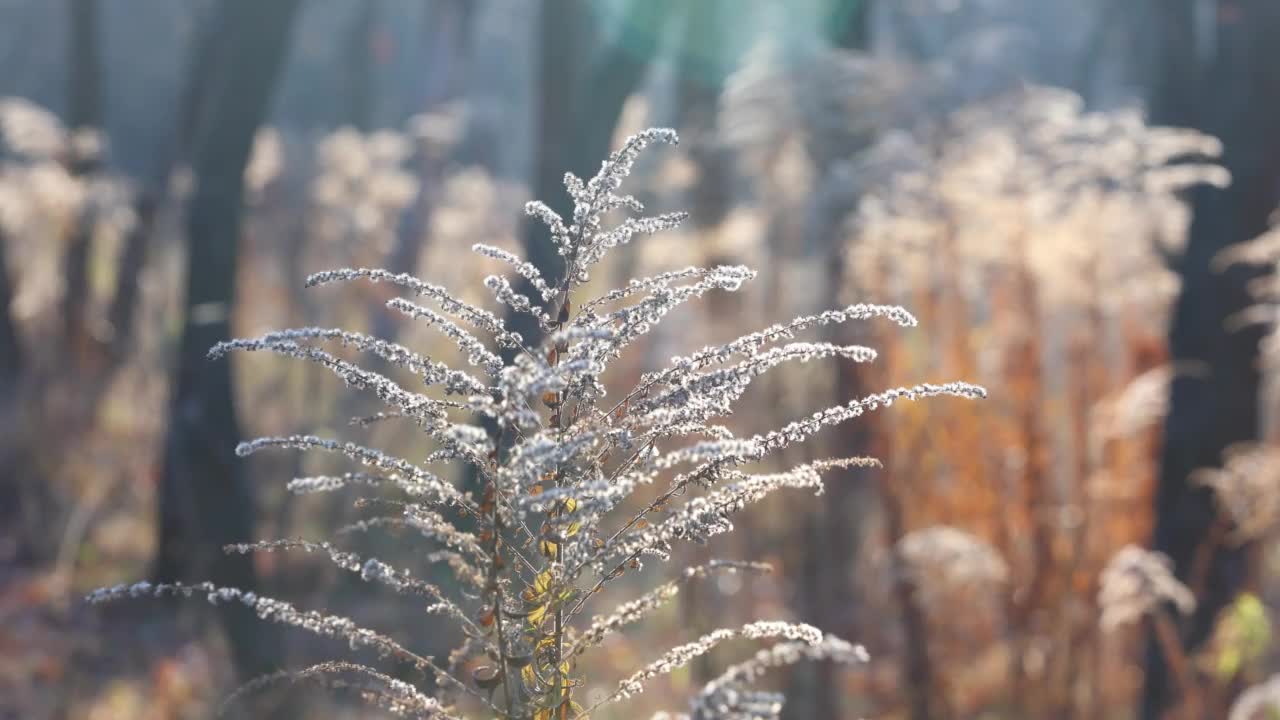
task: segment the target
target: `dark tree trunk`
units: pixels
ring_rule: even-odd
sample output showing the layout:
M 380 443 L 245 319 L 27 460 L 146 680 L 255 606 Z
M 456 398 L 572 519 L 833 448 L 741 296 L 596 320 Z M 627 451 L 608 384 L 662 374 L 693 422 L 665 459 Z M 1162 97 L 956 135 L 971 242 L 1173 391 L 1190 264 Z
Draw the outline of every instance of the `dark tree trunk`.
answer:
M 564 172 L 574 170 L 570 166 L 573 144 L 580 140 L 573 135 L 579 71 L 583 67 L 585 39 L 580 31 L 586 9 L 581 0 L 544 0 L 539 19 L 539 37 L 537 63 L 538 91 L 534 167 L 531 193 L 565 216 L 565 208 L 570 206 L 560 182 Z M 550 282 L 560 276 L 563 264 L 556 252 L 546 228 L 540 223 L 525 219 L 523 240 L 527 259 L 537 267 Z M 536 325 L 525 315 L 513 313 L 509 320 L 531 340 L 539 334 Z M 532 288 L 521 282 L 521 291 L 528 291 Z
M 0 229 L 0 403 L 9 397 L 18 384 L 23 366 L 23 359 L 18 332 L 12 316 L 13 286 L 9 273 L 6 252 L 7 240 L 4 236 L 3 229 Z
M 573 172 L 585 180 L 594 175 L 610 150 L 612 137 L 626 100 L 640 86 L 655 52 L 659 34 L 653 29 L 670 12 L 669 0 L 631 0 L 625 10 L 618 42 L 596 49 L 589 8 L 580 0 L 545 0 L 540 21 L 538 131 L 534 164 L 533 195 L 567 218 L 572 215 L 572 205 L 563 186 L 564 173 Z M 558 280 L 565 269 L 543 224 L 527 220 L 522 233 L 527 259 L 540 269 L 550 282 Z M 537 327 L 527 315 L 520 314 L 510 318 L 518 331 L 530 338 L 538 335 Z M 522 282 L 521 291 L 529 293 L 532 289 Z
M 1225 146 L 1224 162 L 1235 180 L 1227 190 L 1199 189 L 1192 194 L 1194 216 L 1187 249 L 1177 266 L 1183 281 L 1170 335 L 1172 362 L 1189 371 L 1178 374 L 1172 386 L 1156 499 L 1154 547 L 1173 558 L 1178 576 L 1186 581 L 1197 549 L 1208 543 L 1218 510 L 1208 489 L 1187 482 L 1194 469 L 1220 465 L 1223 450 L 1236 443 L 1256 441 L 1259 435 L 1258 406 L 1260 329 L 1227 330 L 1226 319 L 1253 303 L 1245 287 L 1251 272 L 1243 267 L 1216 273 L 1211 261 L 1225 248 L 1263 233 L 1280 196 L 1280 75 L 1274 63 L 1274 39 L 1280 31 L 1280 7 L 1270 0 L 1236 0 L 1219 7 L 1216 53 L 1204 66 L 1196 62 L 1197 52 L 1205 58 L 1205 48 L 1196 48 L 1191 0 L 1170 7 L 1163 3 L 1152 13 L 1173 25 L 1167 29 L 1163 73 L 1155 83 L 1153 118 L 1157 123 L 1199 128 L 1220 138 Z M 1246 579 L 1248 547 L 1215 546 L 1203 592 L 1183 638 L 1190 650 L 1205 641 L 1217 613 L 1239 593 Z M 1155 720 L 1175 700 L 1166 665 L 1153 641 L 1149 653 L 1141 717 Z
M 641 82 L 656 47 L 656 37 L 641 32 L 638 39 L 627 30 L 665 16 L 669 0 L 630 0 L 625 11 L 621 41 L 596 51 L 593 13 L 585 0 L 543 0 L 540 12 L 537 51 L 537 124 L 531 196 L 544 202 L 564 218 L 571 218 L 573 208 L 563 184 L 564 173 L 572 172 L 585 180 L 593 176 L 608 153 L 610 142 L 625 101 Z M 550 286 L 556 286 L 566 270 L 546 227 L 540 222 L 525 217 L 521 237 L 526 259 L 537 267 Z M 526 347 L 538 344 L 542 330 L 530 314 L 507 311 L 503 323 L 524 337 Z M 528 281 L 521 277 L 515 289 L 535 301 L 542 300 Z M 470 467 L 464 486 L 469 491 L 478 491 L 477 476 Z M 509 363 L 515 352 L 503 349 L 503 357 Z M 497 428 L 486 421 L 486 427 L 495 432 Z
M 870 23 L 872 0 L 839 0 L 832 4 L 830 12 L 830 24 L 826 26 L 830 30 L 829 39 L 833 47 L 862 51 L 869 47 L 870 35 Z
M 433 70 L 426 82 L 422 104 L 417 110 L 431 110 L 452 98 L 465 82 L 465 38 L 469 35 L 472 7 L 466 0 L 452 0 L 448 2 L 432 3 L 426 10 L 426 41 Z M 415 157 L 419 187 L 417 199 L 405 214 L 398 229 L 396 242 L 388 261 L 388 269 L 396 273 L 416 274 L 428 233 L 433 211 L 438 201 L 453 140 L 441 138 L 420 144 Z M 377 327 L 383 337 L 390 337 L 389 312 L 378 316 Z
M 345 122 L 362 132 L 370 132 L 374 125 L 374 109 L 376 97 L 376 75 L 375 34 L 380 13 L 380 0 L 363 0 L 356 11 L 347 46 L 346 78 L 347 96 Z
M 730 181 L 734 156 L 721 140 L 718 125 L 719 101 L 727 75 L 733 65 L 725 56 L 725 34 L 721 30 L 731 15 L 732 7 L 721 0 L 707 0 L 688 6 L 684 13 L 684 26 L 678 54 L 678 123 L 682 142 L 698 170 L 690 201 L 691 221 L 696 228 L 712 227 L 720 223 L 729 211 L 732 200 Z
M 862 520 L 869 504 L 876 501 L 866 490 L 882 471 L 852 469 L 834 473 L 827 483 L 826 500 L 800 534 L 804 545 L 798 581 L 805 621 L 845 639 L 856 636 L 853 568 L 862 538 Z M 827 307 L 840 307 L 846 275 L 845 248 L 839 227 L 857 198 L 851 195 L 838 194 L 813 199 L 805 247 L 823 254 L 826 270 L 824 294 Z M 827 662 L 810 667 L 800 667 L 792 672 L 784 718 L 841 717 L 840 669 Z M 833 46 L 852 51 L 866 50 L 868 1 L 850 0 L 834 5 L 840 14 L 832 17 L 831 40 Z M 830 454 L 843 457 L 871 454 L 873 436 L 869 422 L 853 422 L 840 427 Z M 835 394 L 840 403 L 870 393 L 865 368 L 855 363 L 839 361 L 835 370 Z M 908 636 L 904 686 L 929 677 L 927 655 L 921 672 L 919 660 L 910 651 L 925 645 Z M 866 336 L 855 327 L 832 327 L 823 340 L 842 344 L 867 342 Z M 823 178 L 830 173 L 834 158 L 816 155 L 810 158 Z M 914 615 L 904 623 L 909 635 L 922 625 Z M 891 506 L 883 510 L 890 520 L 899 518 Z M 912 603 L 902 608 L 904 614 L 919 612 Z M 910 707 L 929 707 L 927 697 Z M 881 302 L 884 298 L 864 298 L 869 302 Z
M 698 171 L 685 205 L 690 213 L 688 224 L 695 232 L 712 228 L 721 223 L 728 212 L 732 201 L 731 178 L 734 157 L 731 150 L 722 142 L 718 127 L 719 100 L 730 64 L 724 56 L 726 35 L 721 29 L 729 17 L 731 8 L 722 0 L 705 0 L 674 9 L 675 17 L 635 18 L 631 22 L 657 22 L 650 30 L 650 36 L 661 37 L 664 21 L 680 27 L 680 39 L 676 50 L 676 127 L 679 131 L 681 145 Z M 698 636 L 720 625 L 713 607 L 715 591 L 701 583 L 691 583 L 682 593 L 680 603 L 685 632 L 692 636 Z M 690 677 L 693 687 L 699 687 L 718 675 L 711 655 L 701 655 L 690 665 Z M 698 548 L 687 560 L 690 564 L 704 562 L 710 558 L 705 549 Z M 649 46 L 646 65 L 652 62 L 654 48 Z
M 476 7 L 470 0 L 446 0 L 429 3 L 423 11 L 423 41 L 427 48 L 426 61 L 432 70 L 422 81 L 419 94 L 410 98 L 415 110 L 429 108 L 458 96 L 466 86 L 468 74 L 465 65 L 471 45 L 471 33 Z
M 0 533 L 0 565 L 13 563 L 26 554 L 24 545 L 29 535 L 22 531 L 23 483 L 21 469 L 25 464 L 21 458 L 23 442 L 17 432 L 20 421 L 17 391 L 21 384 L 24 363 L 20 340 L 11 312 L 13 293 L 5 252 L 7 241 L 0 227 L 0 526 L 8 529 Z
M 111 330 L 111 357 L 114 362 L 120 362 L 126 355 L 133 336 L 134 320 L 140 288 L 138 280 L 146 261 L 148 246 L 157 210 L 155 197 L 149 189 L 143 189 L 134 204 L 136 220 L 125 239 L 125 244 L 116 268 L 117 285 L 108 312 L 108 319 Z
M 656 38 L 639 32 L 639 42 L 629 30 L 638 26 L 652 27 L 654 18 L 663 18 L 669 0 L 630 0 L 624 13 L 623 30 L 618 42 L 598 50 L 594 47 L 595 31 L 589 5 L 583 0 L 543 0 L 540 14 L 536 80 L 538 84 L 537 124 L 531 196 L 542 201 L 565 218 L 571 218 L 573 207 L 562 182 L 566 172 L 572 172 L 585 180 L 593 176 L 608 153 L 610 142 L 624 103 L 643 78 L 656 46 Z M 526 259 L 537 267 L 550 286 L 556 286 L 566 269 L 544 224 L 526 217 L 521 232 Z M 536 345 L 542 330 L 528 313 L 506 312 L 505 325 L 524 337 L 526 346 Z M 516 290 L 539 302 L 540 297 L 528 281 L 520 277 Z M 504 350 L 504 357 L 509 361 L 514 353 Z M 468 477 L 468 488 L 474 487 L 474 478 Z
M 569 206 L 562 182 L 564 171 L 569 170 L 586 179 L 595 174 L 610 151 L 613 137 L 626 100 L 640 88 L 655 58 L 664 23 L 670 21 L 679 10 L 670 0 L 631 0 L 625 7 L 618 37 L 608 45 L 597 46 L 592 35 L 584 33 L 578 44 L 579 63 L 587 68 L 586 74 L 578 76 L 576 86 L 564 88 L 573 95 L 567 99 L 574 104 L 560 110 L 544 107 L 552 115 L 542 117 L 542 122 L 552 122 L 557 112 L 562 113 L 560 130 L 565 140 L 559 157 L 560 169 L 555 168 L 557 157 L 550 154 L 546 159 L 551 165 L 540 165 L 538 178 L 551 198 L 565 207 Z M 543 75 L 550 81 L 555 76 Z
M 72 131 L 80 132 L 100 129 L 102 125 L 101 86 L 101 69 L 98 45 L 98 13 L 97 0 L 69 0 L 68 5 L 70 31 L 68 35 L 68 97 L 67 124 Z M 96 347 L 88 324 L 89 262 L 91 247 L 93 219 L 87 210 L 76 224 L 64 260 L 65 292 L 62 305 L 65 337 L 73 359 L 82 371 Z M 84 156 L 78 147 L 73 146 L 65 160 L 74 175 L 83 176 L 92 171 L 97 158 Z
M 535 80 L 537 84 L 535 153 L 533 161 L 532 196 L 544 202 L 563 217 L 571 217 L 572 206 L 563 188 L 562 179 L 566 171 L 580 171 L 573 166 L 572 153 L 576 143 L 586 143 L 574 135 L 580 73 L 587 55 L 583 48 L 589 48 L 588 4 L 583 0 L 542 0 L 539 16 Z M 526 259 L 536 267 L 553 287 L 565 269 L 546 227 L 541 223 L 525 217 L 521 237 Z M 541 336 L 541 328 L 530 315 L 512 311 L 508 308 L 503 320 L 506 327 L 524 336 L 526 348 L 536 345 Z M 468 467 L 463 489 L 479 493 L 479 478 L 473 468 Z M 520 278 L 516 290 L 537 302 L 542 300 L 527 280 Z M 508 363 L 515 356 L 513 351 L 504 348 L 501 355 Z M 497 425 L 485 419 L 485 427 L 496 437 Z
M 168 196 L 169 182 L 174 168 L 190 162 L 197 125 L 203 121 L 210 74 L 215 61 L 214 53 L 222 33 L 220 23 L 225 22 L 225 14 L 215 8 L 200 18 L 203 31 L 198 33 L 185 70 L 186 82 L 177 101 L 176 121 L 148 175 L 140 180 L 140 187 L 134 199 L 136 222 L 125 240 L 125 246 L 120 255 L 116 272 L 118 283 L 107 316 L 111 330 L 111 359 L 117 363 L 122 361 L 132 340 L 140 287 L 137 280 L 148 259 L 157 214 Z
M 68 126 L 73 130 L 85 128 L 98 129 L 101 125 L 102 111 L 100 61 L 98 46 L 98 0 L 69 0 L 68 4 L 70 27 L 68 42 Z
M 212 121 L 209 117 L 210 84 L 220 57 L 220 42 L 229 34 L 228 25 L 231 19 L 223 4 L 207 8 L 201 20 L 204 30 L 198 34 L 185 69 L 187 80 L 178 99 L 177 124 L 174 136 L 167 149 L 169 161 L 161 164 L 154 179 L 162 181 L 156 188 L 163 187 L 172 168 L 189 163 L 199 128 Z
M 798 589 L 804 621 L 845 639 L 857 638 L 857 605 L 853 572 L 863 539 L 863 519 L 878 500 L 868 489 L 879 487 L 889 537 L 899 537 L 901 520 L 892 488 L 882 484 L 886 470 L 851 469 L 830 473 L 822 503 L 797 534 L 804 547 L 800 554 Z M 842 718 L 842 692 L 839 681 L 843 669 L 827 662 L 792 670 L 783 718 Z M 827 273 L 825 293 L 828 307 L 841 307 L 846 263 L 838 229 L 842 214 L 817 212 L 811 232 L 828 241 L 826 260 Z M 923 631 L 924 626 L 911 595 L 900 608 L 906 633 L 903 686 L 913 688 L 931 677 Z M 870 422 L 851 422 L 840 427 L 827 453 L 836 457 L 872 455 L 874 438 Z M 871 393 L 866 368 L 852 362 L 837 361 L 835 373 L 835 402 L 845 402 Z M 851 327 L 833 327 L 824 332 L 823 340 L 839 344 L 867 344 L 867 332 Z M 910 703 L 913 720 L 928 717 L 929 697 L 922 697 Z M 881 302 L 885 298 L 867 297 L 866 302 Z M 924 707 L 924 716 L 914 711 Z
M 231 364 L 206 360 L 208 348 L 229 337 L 229 321 L 234 300 L 243 195 L 243 176 L 257 128 L 266 119 L 275 82 L 285 58 L 291 24 L 298 5 L 298 0 L 223 0 L 219 7 L 221 34 L 211 57 L 201 121 L 197 122 L 191 148 L 196 188 L 188 209 L 187 228 L 189 246 L 184 321 L 171 399 L 171 413 L 159 507 L 160 532 L 154 573 L 160 581 L 205 576 L 219 584 L 253 590 L 257 582 L 250 557 L 221 553 L 223 544 L 251 540 L 254 526 L 254 502 L 242 464 L 233 451 L 241 436 L 233 404 Z M 273 669 L 270 658 L 276 649 L 264 635 L 264 626 L 247 611 L 225 606 L 222 615 L 240 675 L 254 676 Z

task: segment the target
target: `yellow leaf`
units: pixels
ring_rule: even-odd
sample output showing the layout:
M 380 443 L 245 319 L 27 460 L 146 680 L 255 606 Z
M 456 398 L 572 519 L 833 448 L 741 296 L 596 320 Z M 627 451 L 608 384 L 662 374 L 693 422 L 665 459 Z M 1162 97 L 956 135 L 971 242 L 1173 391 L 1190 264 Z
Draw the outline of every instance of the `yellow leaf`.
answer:
M 532 610 L 528 616 L 528 620 L 535 625 L 539 624 L 546 615 L 549 605 L 544 604 Z
M 581 716 L 584 711 L 581 705 L 574 701 L 566 699 L 557 707 L 558 717 L 563 720 L 567 720 Z
M 550 570 L 541 572 L 534 578 L 531 584 L 522 591 L 521 596 L 524 600 L 531 603 L 538 602 L 547 594 L 551 587 L 552 581 L 552 575 Z
M 549 569 L 538 574 L 535 578 L 532 586 L 536 593 L 540 594 L 544 594 L 550 589 L 553 577 L 552 573 Z
M 581 522 L 575 521 L 568 525 L 564 533 L 565 537 L 572 537 L 577 534 L 580 530 L 581 526 Z

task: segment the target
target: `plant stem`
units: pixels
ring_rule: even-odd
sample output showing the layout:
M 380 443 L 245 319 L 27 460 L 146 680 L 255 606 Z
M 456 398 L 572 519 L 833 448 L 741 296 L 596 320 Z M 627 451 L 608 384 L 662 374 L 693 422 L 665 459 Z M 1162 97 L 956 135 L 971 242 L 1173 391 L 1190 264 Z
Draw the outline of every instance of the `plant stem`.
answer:
M 498 484 L 498 474 L 495 470 L 489 477 L 489 489 L 491 493 L 493 543 L 490 570 L 490 581 L 494 594 L 494 621 L 497 634 L 500 670 L 506 705 L 506 717 L 511 718 L 516 717 L 516 705 L 509 670 L 508 658 L 509 654 L 504 628 L 504 600 L 499 575 L 502 558 L 501 554 L 503 531 L 499 507 L 502 497 Z M 506 437 L 505 431 L 499 429 L 495 443 L 496 453 L 494 457 L 495 464 L 501 461 L 501 455 Z
M 1216 517 L 1205 538 L 1196 546 L 1189 569 L 1187 585 L 1195 597 L 1200 598 L 1204 596 L 1214 555 L 1222 546 L 1230 530 L 1230 521 L 1221 510 Z
M 501 526 L 498 519 L 497 503 L 495 499 L 494 516 L 494 557 L 492 565 L 491 580 L 494 587 L 494 612 L 503 685 L 508 717 L 515 717 L 515 701 L 509 673 L 508 652 L 503 623 L 504 605 L 501 585 L 498 581 L 498 564 L 500 556 L 500 548 Z
M 1202 706 L 1200 689 L 1182 643 L 1178 629 L 1172 619 L 1168 608 L 1159 608 L 1151 615 L 1157 640 L 1166 659 L 1173 670 L 1184 699 L 1187 711 L 1185 717 L 1192 718 L 1202 717 L 1200 710 Z
M 555 653 L 554 658 L 555 664 L 556 694 L 559 699 L 558 706 L 563 705 L 566 699 L 565 695 L 566 687 L 563 664 L 564 617 L 563 606 L 556 597 L 552 599 L 556 604 L 554 625 L 555 643 Z M 560 564 L 562 551 L 563 539 L 560 539 L 555 545 L 553 560 L 556 565 Z M 564 405 L 563 403 L 556 408 L 556 425 L 563 432 L 563 420 L 562 416 Z M 560 473 L 557 473 L 556 482 L 558 486 L 561 480 Z

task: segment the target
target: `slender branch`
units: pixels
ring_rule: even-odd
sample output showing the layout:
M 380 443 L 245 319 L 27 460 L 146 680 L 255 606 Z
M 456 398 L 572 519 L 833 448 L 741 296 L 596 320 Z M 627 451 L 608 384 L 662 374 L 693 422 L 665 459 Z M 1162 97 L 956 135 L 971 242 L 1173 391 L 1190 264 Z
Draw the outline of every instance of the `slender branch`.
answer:
M 508 657 L 509 655 L 503 621 L 504 609 L 504 600 L 501 583 L 498 577 L 499 567 L 501 563 L 501 535 L 502 527 L 500 522 L 496 498 L 495 499 L 493 515 L 494 535 L 493 561 L 491 565 L 491 581 L 494 591 L 494 615 L 504 692 L 507 705 L 507 717 L 514 717 L 516 707 L 509 669 Z M 496 494 L 496 481 L 493 486 Z
M 1195 678 L 1195 672 L 1186 653 L 1175 623 L 1168 608 L 1160 607 L 1151 617 L 1157 641 L 1169 664 L 1173 670 L 1187 707 L 1186 718 L 1200 718 L 1202 705 L 1200 687 Z

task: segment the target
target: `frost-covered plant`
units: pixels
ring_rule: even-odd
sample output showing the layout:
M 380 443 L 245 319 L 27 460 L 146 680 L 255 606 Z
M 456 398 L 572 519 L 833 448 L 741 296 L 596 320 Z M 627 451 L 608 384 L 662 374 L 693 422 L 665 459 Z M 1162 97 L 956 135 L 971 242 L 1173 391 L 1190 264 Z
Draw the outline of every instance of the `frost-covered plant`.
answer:
M 332 246 L 347 245 L 346 251 L 351 252 L 349 238 L 360 237 L 374 249 L 385 253 L 392 245 L 398 218 L 414 199 L 418 191 L 418 180 L 403 168 L 411 156 L 413 146 L 404 135 L 386 130 L 363 134 L 351 128 L 343 128 L 322 139 L 316 149 L 316 176 L 310 186 L 310 196 L 316 212 L 312 230 L 321 241 Z
M 940 611 L 948 592 L 968 590 L 987 592 L 1001 587 L 1008 581 L 1009 569 L 999 550 L 971 533 L 951 526 L 933 526 L 908 533 L 897 544 L 897 550 L 903 558 L 910 581 L 925 606 Z
M 1263 539 L 1280 525 L 1280 490 L 1277 486 L 1277 473 L 1280 469 L 1280 448 L 1264 445 L 1243 445 L 1230 448 L 1224 453 L 1222 466 L 1218 468 L 1204 468 L 1193 474 L 1193 480 L 1213 489 L 1222 512 L 1231 525 L 1230 539 L 1236 543 Z
M 1161 609 L 1167 602 L 1186 615 L 1195 608 L 1195 596 L 1173 575 L 1170 558 L 1160 553 L 1146 550 L 1135 545 L 1128 545 L 1114 555 L 1103 572 L 1099 594 L 1099 606 L 1103 609 L 1100 621 L 1104 628 L 1113 628 L 1134 622 Z
M 1232 705 L 1228 715 L 1228 720 L 1265 720 L 1280 712 L 1280 674 L 1272 676 L 1263 682 L 1252 686 L 1243 691 Z
M 647 683 L 732 640 L 775 640 L 779 643 L 710 683 L 691 703 L 696 718 L 776 717 L 782 699 L 750 688 L 764 670 L 806 659 L 858 661 L 864 651 L 808 625 L 766 620 L 713 631 L 635 670 L 588 708 L 579 703 L 590 655 L 607 637 L 643 620 L 679 593 L 680 585 L 713 573 L 758 571 L 757 564 L 720 561 L 682 571 L 680 578 L 610 610 L 593 614 L 591 604 L 605 586 L 652 558 L 664 560 L 682 543 L 700 543 L 732 529 L 731 515 L 783 488 L 822 491 L 824 472 L 875 461 L 865 458 L 824 460 L 769 474 L 752 467 L 823 429 L 900 400 L 933 396 L 984 397 L 984 389 L 964 382 L 897 388 L 841 403 L 762 434 L 741 438 L 715 421 L 728 414 L 756 376 L 782 363 L 834 358 L 863 363 L 876 357 L 871 348 L 792 340 L 806 328 L 876 318 L 911 327 L 916 320 L 900 307 L 859 304 L 793 320 L 673 360 L 615 399 L 607 397 L 602 375 L 623 350 L 681 304 L 715 290 L 734 291 L 754 274 L 744 267 L 687 268 L 637 280 L 594 298 L 582 298 L 588 271 L 607 251 L 638 236 L 674 228 L 684 214 L 633 217 L 607 228 L 603 218 L 613 210 L 643 211 L 635 197 L 616 194 L 641 150 L 655 142 L 676 143 L 674 131 L 658 129 L 631 137 L 588 182 L 566 174 L 574 215 L 564 219 L 539 201 L 527 204 L 528 214 L 547 224 L 567 270 L 559 281 L 504 250 L 477 244 L 477 253 L 508 263 L 535 295 L 527 297 L 505 276 L 492 276 L 484 283 L 508 310 L 533 316 L 546 336 L 539 344 L 510 330 L 499 316 L 413 277 L 371 269 L 344 269 L 313 274 L 309 286 L 354 279 L 396 284 L 414 298 L 393 298 L 387 306 L 438 329 L 460 348 L 471 367 L 455 369 L 398 344 L 342 330 L 303 328 L 219 344 L 210 352 L 215 359 L 235 350 L 265 350 L 313 361 L 386 402 L 388 415 L 414 421 L 433 448 L 424 464 L 356 444 L 311 436 L 267 437 L 240 445 L 241 456 L 274 447 L 340 453 L 368 469 L 343 475 L 295 479 L 289 486 L 294 493 L 326 492 L 346 487 L 384 487 L 404 495 L 392 515 L 363 522 L 408 527 L 441 547 L 423 560 L 448 566 L 458 581 L 454 591 L 420 580 L 414 572 L 322 542 L 294 540 L 242 544 L 227 549 L 234 552 L 298 549 L 321 554 L 367 581 L 429 601 L 428 611 L 455 620 L 466 638 L 446 661 L 420 655 L 383 633 L 360 627 L 348 618 L 299 609 L 288 603 L 213 584 L 134 584 L 99 590 L 88 598 L 94 602 L 141 596 L 202 595 L 212 602 L 246 604 L 266 620 L 292 625 L 409 663 L 435 679 L 436 697 L 365 665 L 324 662 L 291 676 L 360 689 L 362 696 L 391 713 L 413 717 L 458 717 L 470 706 L 503 718 L 580 717 L 640 693 Z M 420 376 L 429 395 L 357 366 L 319 347 L 325 342 L 352 346 Z M 426 468 L 448 462 L 470 465 L 481 482 L 472 494 Z
M 1257 301 L 1228 320 L 1229 330 L 1239 330 L 1254 324 L 1262 326 L 1265 332 L 1259 346 L 1260 364 L 1263 371 L 1262 412 L 1262 437 L 1275 438 L 1280 416 L 1276 410 L 1280 405 L 1280 352 L 1280 213 L 1273 214 L 1270 227 L 1256 238 L 1224 249 L 1214 259 L 1214 269 L 1219 272 L 1244 270 L 1253 277 L 1247 280 L 1249 293 Z
M 14 276 L 15 293 L 11 313 L 22 322 L 46 317 L 56 311 L 57 303 L 67 291 L 65 257 L 82 227 L 79 238 L 98 237 L 102 246 L 110 249 L 122 243 L 137 221 L 131 203 L 133 189 L 124 179 L 103 171 L 85 172 L 86 168 L 96 168 L 105 150 L 103 137 L 94 130 L 66 128 L 52 112 L 21 98 L 0 97 L 0 231 L 11 266 L 23 268 L 20 276 Z M 107 314 L 110 297 L 94 297 L 85 304 L 94 333 L 106 337 L 111 331 Z M 56 326 L 51 320 L 34 324 L 41 329 Z M 98 287 L 90 286 L 90 292 L 97 294 Z
M 1195 593 L 1174 576 L 1172 562 L 1168 556 L 1133 545 L 1127 545 L 1113 556 L 1101 574 L 1098 604 L 1101 609 L 1100 625 L 1104 631 L 1110 632 L 1144 619 L 1149 619 L 1160 651 L 1172 669 L 1190 716 L 1198 716 L 1202 701 L 1200 684 L 1187 654 L 1178 629 L 1177 614 L 1188 615 L 1196 609 Z

